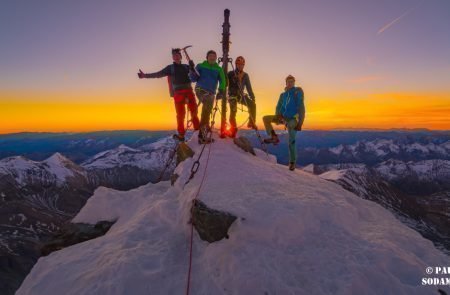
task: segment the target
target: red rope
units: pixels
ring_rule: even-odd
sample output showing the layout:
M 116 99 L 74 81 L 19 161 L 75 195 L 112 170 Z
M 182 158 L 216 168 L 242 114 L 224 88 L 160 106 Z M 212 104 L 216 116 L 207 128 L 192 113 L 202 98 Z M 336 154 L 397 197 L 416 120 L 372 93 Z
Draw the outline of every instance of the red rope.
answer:
M 190 287 L 190 283 L 192 264 L 192 257 L 193 239 L 193 222 L 191 218 L 191 229 L 190 246 L 189 264 L 188 274 L 186 291 L 186 295 L 189 295 Z
M 193 237 L 194 221 L 194 217 L 192 214 L 191 221 L 191 227 L 190 240 L 189 261 L 188 276 L 187 280 L 186 295 L 190 295 L 190 284 L 192 268 L 192 263 Z M 205 179 L 210 156 L 212 143 L 209 144 L 208 154 L 205 165 L 205 169 L 202 178 L 201 182 L 199 186 L 196 194 L 193 200 L 193 201 L 197 199 Z

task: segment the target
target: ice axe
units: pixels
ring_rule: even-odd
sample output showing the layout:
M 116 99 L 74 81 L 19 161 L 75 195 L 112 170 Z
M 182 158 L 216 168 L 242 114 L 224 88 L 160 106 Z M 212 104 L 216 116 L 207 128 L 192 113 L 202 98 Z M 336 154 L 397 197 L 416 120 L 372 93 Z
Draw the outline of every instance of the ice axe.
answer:
M 196 73 L 197 76 L 200 76 L 196 69 L 195 70 L 195 65 L 193 61 L 190 58 L 187 52 L 187 48 L 193 47 L 191 46 L 193 45 L 189 45 L 187 46 L 186 46 L 181 49 L 184 53 L 186 57 L 186 58 L 188 61 L 192 71 Z
M 192 61 L 191 60 L 188 54 L 186 49 L 192 47 L 192 45 L 187 45 L 189 46 L 186 46 L 181 49 L 184 53 L 188 61 Z

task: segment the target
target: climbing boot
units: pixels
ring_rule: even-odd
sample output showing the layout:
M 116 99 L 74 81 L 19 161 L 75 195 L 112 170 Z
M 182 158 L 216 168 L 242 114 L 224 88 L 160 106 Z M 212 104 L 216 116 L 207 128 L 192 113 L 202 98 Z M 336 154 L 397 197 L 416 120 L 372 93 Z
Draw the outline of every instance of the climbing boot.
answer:
M 268 138 L 264 139 L 264 143 L 268 144 L 273 143 L 271 144 L 277 145 L 280 141 L 276 133 L 272 129 L 272 133 L 270 138 Z
M 294 171 L 296 167 L 296 166 L 294 162 L 290 162 L 289 165 L 289 169 L 290 171 Z

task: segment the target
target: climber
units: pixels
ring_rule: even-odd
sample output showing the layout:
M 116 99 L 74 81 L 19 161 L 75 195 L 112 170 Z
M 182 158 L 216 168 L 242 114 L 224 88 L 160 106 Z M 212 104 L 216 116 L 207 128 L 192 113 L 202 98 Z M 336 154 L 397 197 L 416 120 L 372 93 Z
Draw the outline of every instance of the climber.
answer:
M 182 55 L 180 48 L 172 49 L 172 54 L 173 64 L 166 66 L 165 68 L 158 72 L 147 74 L 139 70 L 138 76 L 140 79 L 145 78 L 159 78 L 167 76 L 168 78 L 170 94 L 174 99 L 175 109 L 176 109 L 177 127 L 178 134 L 174 134 L 174 138 L 180 141 L 185 141 L 185 132 L 186 132 L 184 123 L 186 110 L 185 109 L 186 103 L 189 109 L 194 130 L 198 130 L 199 128 L 198 110 L 195 95 L 194 95 L 189 76 L 189 71 L 194 68 L 194 63 L 189 60 L 189 65 L 185 64 L 182 64 Z
M 212 50 L 209 50 L 206 55 L 206 60 L 196 66 L 194 71 L 190 70 L 190 77 L 192 81 L 196 83 L 195 91 L 199 101 L 203 104 L 200 122 L 200 129 L 198 137 L 199 144 L 210 143 L 212 140 L 206 136 L 210 130 L 210 118 L 214 102 L 217 85 L 219 82 L 219 90 L 216 99 L 225 99 L 226 79 L 223 69 L 216 63 L 217 56 L 216 52 Z
M 267 134 L 272 137 L 264 139 L 264 143 L 272 143 L 276 145 L 279 143 L 279 139 L 272 126 L 271 123 L 279 124 L 283 124 L 287 127 L 289 136 L 289 168 L 291 171 L 295 170 L 297 157 L 296 144 L 296 132 L 301 131 L 305 116 L 304 95 L 302 88 L 295 86 L 295 78 L 290 75 L 286 79 L 286 86 L 285 91 L 281 93 L 276 107 L 275 115 L 264 116 L 263 119 Z
M 228 91 L 229 97 L 230 111 L 230 115 L 229 119 L 231 127 L 230 126 L 229 135 L 231 137 L 235 137 L 237 132 L 236 116 L 238 103 L 244 105 L 248 106 L 249 116 L 249 121 L 247 127 L 254 129 L 256 129 L 255 121 L 256 115 L 256 111 L 255 96 L 252 89 L 249 76 L 246 72 L 243 71 L 245 65 L 245 61 L 244 57 L 240 56 L 235 59 L 236 68 L 232 71 L 228 72 L 228 76 L 229 86 Z M 244 88 L 246 88 L 248 95 L 244 92 Z

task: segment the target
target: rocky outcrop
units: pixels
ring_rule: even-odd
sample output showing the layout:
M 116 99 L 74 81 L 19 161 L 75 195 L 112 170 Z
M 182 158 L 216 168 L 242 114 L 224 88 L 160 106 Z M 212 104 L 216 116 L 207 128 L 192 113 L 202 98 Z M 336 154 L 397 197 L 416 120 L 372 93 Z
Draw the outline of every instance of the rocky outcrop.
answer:
M 96 238 L 105 234 L 111 227 L 115 222 L 105 221 L 100 221 L 94 225 L 82 223 L 69 223 L 57 233 L 47 242 L 40 248 L 42 256 L 46 256 L 53 252 L 68 247 L 72 245 Z
M 177 150 L 177 165 L 179 164 L 185 160 L 191 157 L 193 157 L 194 153 L 194 152 L 186 143 L 182 142 L 178 145 Z
M 251 143 L 248 138 L 241 136 L 242 137 L 234 138 L 233 141 L 234 143 L 243 150 L 256 156 L 256 154 Z
M 205 203 L 195 199 L 193 202 L 191 210 L 191 221 L 199 234 L 201 239 L 210 243 L 222 240 L 224 238 L 228 238 L 228 230 L 237 217 L 230 213 L 217 210 L 207 207 Z

